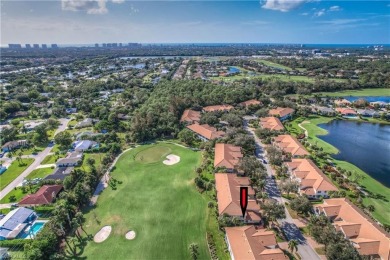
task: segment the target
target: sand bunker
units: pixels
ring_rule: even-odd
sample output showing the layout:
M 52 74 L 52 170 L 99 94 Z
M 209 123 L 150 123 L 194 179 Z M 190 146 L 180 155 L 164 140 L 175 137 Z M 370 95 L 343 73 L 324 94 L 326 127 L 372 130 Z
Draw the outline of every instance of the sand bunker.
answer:
M 180 161 L 180 157 L 176 155 L 172 154 L 170 154 L 166 156 L 167 159 L 162 162 L 166 165 L 173 165 L 179 162 Z
M 110 226 L 105 226 L 100 229 L 100 230 L 94 237 L 94 242 L 99 243 L 100 243 L 106 240 L 109 236 L 112 230 L 112 227 Z
M 130 231 L 127 232 L 125 236 L 127 238 L 125 239 L 132 240 L 136 237 L 136 235 L 135 231 L 130 230 Z

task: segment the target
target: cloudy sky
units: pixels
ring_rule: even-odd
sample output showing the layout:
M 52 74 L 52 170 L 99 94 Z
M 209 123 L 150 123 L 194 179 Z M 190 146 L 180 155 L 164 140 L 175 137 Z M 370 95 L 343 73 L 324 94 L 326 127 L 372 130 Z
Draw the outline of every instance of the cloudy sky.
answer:
M 375 43 L 390 44 L 390 1 L 347 1 L 297 0 L 227 1 L 150 1 L 101 0 L 53 0 L 39 1 L 1 0 L 1 44 L 14 43 L 46 43 L 75 44 L 115 42 L 165 43 L 231 42 L 288 43 Z

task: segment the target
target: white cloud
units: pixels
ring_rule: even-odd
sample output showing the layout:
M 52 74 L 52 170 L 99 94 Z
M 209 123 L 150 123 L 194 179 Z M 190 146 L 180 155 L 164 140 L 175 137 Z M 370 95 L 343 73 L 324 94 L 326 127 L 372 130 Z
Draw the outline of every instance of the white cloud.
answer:
M 306 12 L 305 12 L 303 13 L 302 13 L 299 15 L 306 16 L 310 14 Z
M 329 9 L 329 11 L 341 11 L 342 9 L 341 10 L 340 6 L 331 6 Z
M 354 24 L 363 21 L 367 20 L 365 19 L 331 19 L 333 20 L 321 21 L 316 22 L 318 23 L 330 25 L 339 25 Z
M 67 11 L 84 11 L 89 14 L 105 14 L 109 11 L 108 10 L 106 6 L 107 0 L 61 0 L 62 10 Z M 120 4 L 124 2 L 124 0 L 111 0 L 113 3 Z
M 265 0 L 260 2 L 265 4 L 262 5 L 262 8 L 272 10 L 284 12 L 287 12 L 296 8 L 308 1 L 309 0 Z
M 130 15 L 137 13 L 139 13 L 139 9 L 135 8 L 132 4 L 130 7 Z
M 314 13 L 314 16 L 319 17 L 324 15 L 326 11 L 325 9 L 322 9 Z
M 249 21 L 244 21 L 240 23 L 243 25 L 266 25 L 270 24 L 270 22 L 261 20 L 253 20 Z

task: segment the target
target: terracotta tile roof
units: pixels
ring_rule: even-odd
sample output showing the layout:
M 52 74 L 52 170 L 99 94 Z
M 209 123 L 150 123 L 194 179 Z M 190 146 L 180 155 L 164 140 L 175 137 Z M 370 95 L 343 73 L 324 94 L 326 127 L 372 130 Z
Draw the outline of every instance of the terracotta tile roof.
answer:
M 233 169 L 238 165 L 240 160 L 243 156 L 241 152 L 241 147 L 236 146 L 229 144 L 217 143 L 215 146 L 215 152 L 214 167 L 225 167 L 228 169 Z
M 291 162 L 286 162 L 287 166 L 295 177 L 300 179 L 300 188 L 303 190 L 313 188 L 315 193 L 315 191 L 336 191 L 338 190 L 321 170 L 309 159 L 292 159 Z M 312 192 L 310 191 L 305 191 L 305 193 L 309 195 L 307 192 Z
M 334 223 L 337 229 L 342 229 L 344 233 L 353 237 L 350 239 L 361 255 L 369 255 L 378 254 L 381 259 L 390 259 L 390 235 L 354 205 L 346 198 L 336 198 L 332 199 L 325 199 L 323 203 L 315 206 L 316 210 L 327 215 L 326 208 L 339 206 L 338 214 L 335 217 L 333 213 L 331 216 L 335 218 Z
M 280 135 L 274 138 L 274 144 L 287 153 L 291 153 L 292 156 L 300 156 L 309 155 L 309 154 L 300 142 L 294 137 L 290 135 Z
M 242 213 L 240 205 L 240 187 L 248 187 L 248 193 L 249 197 L 253 197 L 255 194 L 254 190 L 249 186 L 249 177 L 239 177 L 235 174 L 221 173 L 216 173 L 215 176 L 216 188 L 217 192 L 218 210 L 220 215 L 227 214 L 231 216 L 242 216 Z M 249 218 L 260 218 L 260 208 L 258 204 L 254 200 L 249 198 L 248 200 L 247 213 L 252 212 L 256 214 L 250 214 Z M 257 217 L 254 216 L 257 215 Z
M 225 132 L 221 131 L 219 131 L 215 128 L 210 126 L 207 124 L 200 125 L 198 124 L 194 124 L 186 126 L 187 128 L 200 135 L 209 140 L 210 140 L 223 137 L 225 134 Z
M 261 127 L 267 129 L 277 131 L 283 130 L 284 128 L 283 124 L 281 122 L 278 118 L 274 117 L 267 117 L 263 118 L 260 118 L 260 123 Z
M 351 102 L 345 99 L 341 99 L 341 100 L 339 99 L 337 100 L 335 100 L 334 103 L 339 106 L 340 105 L 350 105 L 351 103 Z
M 336 111 L 344 115 L 353 114 L 353 115 L 357 115 L 357 112 L 355 110 L 348 108 L 336 108 Z
M 242 226 L 238 227 L 225 227 L 227 239 L 229 241 L 231 252 L 235 259 L 241 260 L 242 259 L 247 260 L 251 259 L 260 260 L 283 260 L 287 259 L 282 250 L 278 246 L 273 232 L 262 229 L 256 230 L 255 226 Z
M 247 106 L 254 105 L 259 105 L 263 104 L 259 101 L 254 99 L 250 99 L 252 100 L 249 100 L 239 103 L 239 105 L 249 107 Z
M 234 106 L 228 105 L 215 105 L 213 106 L 209 106 L 203 107 L 203 111 L 207 112 L 222 111 L 228 111 L 234 108 L 232 107 Z
M 43 185 L 35 194 L 27 195 L 17 204 L 22 205 L 40 205 L 51 204 L 54 200 L 58 193 L 62 190 L 63 186 L 61 185 Z
M 200 118 L 201 116 L 199 111 L 189 110 L 191 109 L 186 109 L 183 113 L 182 118 L 181 116 L 180 122 L 187 122 L 191 123 L 200 121 Z
M 269 111 L 269 115 L 274 116 L 278 116 L 283 117 L 290 114 L 294 113 L 295 110 L 291 108 L 287 108 L 277 107 L 276 109 L 272 109 Z

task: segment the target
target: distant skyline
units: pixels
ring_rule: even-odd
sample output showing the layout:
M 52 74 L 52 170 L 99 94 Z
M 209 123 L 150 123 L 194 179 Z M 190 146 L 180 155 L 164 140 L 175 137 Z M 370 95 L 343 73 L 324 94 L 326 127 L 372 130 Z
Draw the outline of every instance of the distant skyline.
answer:
M 390 1 L 330 1 L 308 0 L 218 1 L 160 1 L 84 0 L 41 1 L 26 0 L 22 1 L 1 1 L 1 46 L 11 43 L 27 44 L 26 43 L 88 44 L 109 42 L 170 43 L 275 43 L 338 44 L 390 44 Z

